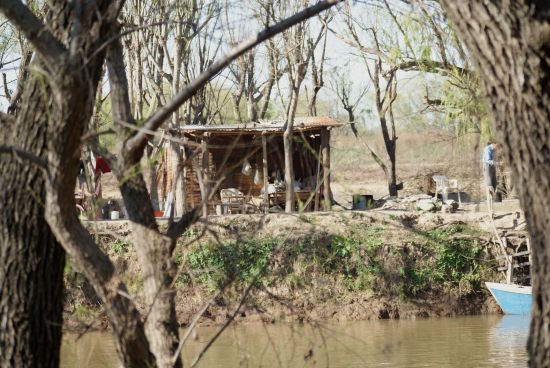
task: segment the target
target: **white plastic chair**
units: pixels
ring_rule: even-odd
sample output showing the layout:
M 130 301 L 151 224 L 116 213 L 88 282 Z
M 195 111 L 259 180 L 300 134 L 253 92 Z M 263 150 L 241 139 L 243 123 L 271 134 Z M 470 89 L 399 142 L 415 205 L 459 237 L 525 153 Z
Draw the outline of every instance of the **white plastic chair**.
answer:
M 246 213 L 245 197 L 242 192 L 235 188 L 229 188 L 225 189 L 220 189 L 220 197 L 222 205 L 226 209 L 228 213 L 233 213 L 233 211 L 242 213 Z
M 436 184 L 436 188 L 434 198 L 437 198 L 437 194 L 441 194 L 444 202 L 448 199 L 448 194 L 449 190 L 454 190 L 457 192 L 459 205 L 461 205 L 461 200 L 459 187 L 457 179 L 450 179 L 445 176 L 441 175 L 435 175 L 432 177 Z

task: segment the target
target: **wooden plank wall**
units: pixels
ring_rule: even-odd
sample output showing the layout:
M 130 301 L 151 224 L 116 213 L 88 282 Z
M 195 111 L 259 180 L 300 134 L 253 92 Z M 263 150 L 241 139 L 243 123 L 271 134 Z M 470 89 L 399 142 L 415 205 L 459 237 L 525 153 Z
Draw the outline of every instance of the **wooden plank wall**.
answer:
M 162 160 L 161 169 L 157 175 L 158 181 L 158 190 L 159 200 L 164 204 L 173 188 L 177 164 L 177 159 L 170 149 L 164 149 Z M 190 210 L 200 205 L 201 201 L 201 193 L 200 188 L 195 171 L 191 162 L 186 163 L 186 176 L 185 180 L 186 190 L 186 209 Z M 213 162 L 212 154 L 210 151 L 209 156 L 209 167 L 210 173 L 215 175 L 215 168 Z M 214 200 L 209 203 L 209 210 L 215 210 L 216 203 L 219 203 L 219 196 L 215 196 Z M 178 199 L 176 196 L 176 202 Z

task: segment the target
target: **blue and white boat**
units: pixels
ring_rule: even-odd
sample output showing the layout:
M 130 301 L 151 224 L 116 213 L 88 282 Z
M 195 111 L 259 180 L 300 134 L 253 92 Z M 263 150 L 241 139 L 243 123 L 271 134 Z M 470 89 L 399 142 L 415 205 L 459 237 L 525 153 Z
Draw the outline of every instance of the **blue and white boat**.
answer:
M 530 314 L 532 302 L 532 288 L 529 286 L 523 286 L 512 284 L 486 282 L 485 284 L 498 304 L 504 312 L 505 314 L 524 315 Z

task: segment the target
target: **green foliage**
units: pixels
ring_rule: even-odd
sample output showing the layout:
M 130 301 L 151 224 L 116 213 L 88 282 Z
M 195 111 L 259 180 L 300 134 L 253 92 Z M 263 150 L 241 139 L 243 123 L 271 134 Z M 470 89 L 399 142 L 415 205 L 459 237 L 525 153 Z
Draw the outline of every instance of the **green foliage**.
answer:
M 295 240 L 281 241 L 274 239 L 260 239 L 237 242 L 196 244 L 190 248 L 185 259 L 177 259 L 188 271 L 180 276 L 177 282 L 181 284 L 196 282 L 214 290 L 231 281 L 237 286 L 249 283 L 257 277 L 257 282 L 264 285 L 284 285 L 290 289 L 302 289 L 316 287 L 316 280 L 331 280 L 331 288 L 342 288 L 352 291 L 366 291 L 384 294 L 397 294 L 406 297 L 417 297 L 426 292 L 441 290 L 466 296 L 481 288 L 481 282 L 487 277 L 490 267 L 483 259 L 483 249 L 477 241 L 465 238 L 456 238 L 457 234 L 464 235 L 472 230 L 460 224 L 448 228 L 410 233 L 411 242 L 402 246 L 386 244 L 385 239 L 391 230 L 380 226 L 351 226 L 345 235 L 320 236 L 311 235 Z
M 443 85 L 441 92 L 443 96 L 445 119 L 447 126 L 453 130 L 456 136 L 462 136 L 469 133 L 479 133 L 483 139 L 491 138 L 492 134 L 487 107 L 483 94 L 479 79 L 477 77 L 463 76 L 457 72 L 452 77 L 452 83 L 448 82 Z
M 232 242 L 219 244 L 215 243 L 210 243 L 193 248 L 187 256 L 187 262 L 191 274 L 195 274 L 198 281 L 207 285 L 213 289 L 218 288 L 230 281 L 234 280 L 238 282 L 250 282 L 255 278 L 265 272 L 268 263 L 273 250 L 277 242 L 271 239 L 265 240 L 250 240 L 236 243 Z
M 79 305 L 75 308 L 74 313 L 75 317 L 79 320 L 85 320 L 94 319 L 99 315 L 100 311 L 96 308 L 89 307 L 84 305 Z
M 128 250 L 129 244 L 119 239 L 117 239 L 112 243 L 111 248 L 111 249 L 115 254 L 119 255 L 127 252 Z
M 380 241 L 368 236 L 368 232 L 364 232 L 365 238 L 353 236 L 332 236 L 329 241 L 320 241 L 312 237 L 306 237 L 294 243 L 286 243 L 271 239 L 250 240 L 241 242 L 209 243 L 192 247 L 187 255 L 185 262 L 189 272 L 177 281 L 183 283 L 189 283 L 192 279 L 206 285 L 213 290 L 231 281 L 238 283 L 248 283 L 258 276 L 261 283 L 268 284 L 280 276 L 289 287 L 296 288 L 310 284 L 312 272 L 338 278 L 346 288 L 353 290 L 363 290 L 372 286 L 380 268 L 375 260 L 377 249 L 382 245 Z M 370 229 L 371 235 L 378 231 Z M 275 255 L 276 246 L 280 247 Z M 272 263 L 272 257 L 277 259 Z M 279 269 L 275 269 L 274 262 Z
M 400 272 L 407 281 L 404 290 L 407 295 L 416 296 L 422 292 L 426 291 L 431 284 L 438 284 L 450 289 L 458 289 L 459 294 L 466 295 L 479 288 L 485 276 L 491 269 L 483 258 L 483 248 L 477 240 L 453 238 L 453 235 L 469 231 L 465 226 L 459 224 L 444 230 L 432 230 L 419 233 L 424 239 L 424 248 L 432 253 L 432 262 L 414 267 L 401 269 Z

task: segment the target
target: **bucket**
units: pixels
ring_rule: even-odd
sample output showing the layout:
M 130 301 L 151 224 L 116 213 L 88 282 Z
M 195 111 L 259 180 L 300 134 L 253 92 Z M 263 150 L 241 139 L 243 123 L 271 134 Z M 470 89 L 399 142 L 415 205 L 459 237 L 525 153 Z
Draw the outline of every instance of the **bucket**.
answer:
M 355 210 L 365 210 L 369 208 L 373 200 L 373 196 L 372 195 L 362 194 L 354 194 L 352 198 L 352 209 Z
M 111 220 L 118 220 L 120 217 L 120 212 L 118 211 L 112 211 L 111 210 L 110 215 Z

